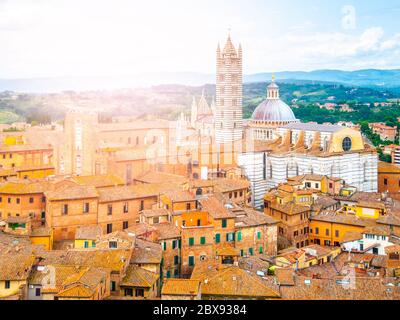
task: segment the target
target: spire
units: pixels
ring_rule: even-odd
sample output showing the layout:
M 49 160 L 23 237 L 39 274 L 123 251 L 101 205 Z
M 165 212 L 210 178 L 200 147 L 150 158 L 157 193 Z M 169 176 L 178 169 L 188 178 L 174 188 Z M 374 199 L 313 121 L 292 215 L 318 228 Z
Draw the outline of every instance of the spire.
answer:
M 223 52 L 225 54 L 235 54 L 236 56 L 236 50 L 231 40 L 230 31 L 230 29 L 229 28 L 228 36 Z
M 191 109 L 191 123 L 192 127 L 195 127 L 195 123 L 197 120 L 198 113 L 197 112 L 197 106 L 196 101 L 194 95 L 193 98 Z
M 272 82 L 268 85 L 267 90 L 267 98 L 270 99 L 279 99 L 279 87 L 275 82 L 275 74 L 273 74 L 272 77 Z

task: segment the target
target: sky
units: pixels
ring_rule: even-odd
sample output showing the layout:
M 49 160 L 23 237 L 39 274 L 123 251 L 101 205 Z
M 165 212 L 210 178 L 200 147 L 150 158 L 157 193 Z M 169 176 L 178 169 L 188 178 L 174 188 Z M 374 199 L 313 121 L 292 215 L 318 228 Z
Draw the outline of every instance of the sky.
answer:
M 110 76 L 131 75 L 144 72 L 192 72 L 215 73 L 215 51 L 219 41 L 223 46 L 230 29 L 231 38 L 236 45 L 240 42 L 243 48 L 243 70 L 245 74 L 268 72 L 326 69 L 352 70 L 370 68 L 390 69 L 400 67 L 400 33 L 398 19 L 400 12 L 399 0 L 337 0 L 333 1 L 313 0 L 167 0 L 0 0 L 0 78 L 24 78 L 70 76 Z

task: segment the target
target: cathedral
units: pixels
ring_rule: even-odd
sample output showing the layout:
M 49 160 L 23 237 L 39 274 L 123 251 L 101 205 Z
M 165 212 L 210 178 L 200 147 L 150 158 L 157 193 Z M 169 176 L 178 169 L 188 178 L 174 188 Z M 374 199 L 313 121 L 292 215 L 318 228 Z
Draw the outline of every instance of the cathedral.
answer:
M 243 120 L 242 101 L 242 49 L 240 45 L 236 49 L 229 36 L 223 50 L 218 45 L 217 52 L 216 89 L 216 103 L 214 108 L 209 108 L 203 94 L 198 103 L 193 102 L 191 114 L 191 125 L 203 135 L 208 134 L 215 135 L 212 139 L 217 145 L 231 143 L 241 143 L 243 147 L 239 150 L 235 150 L 234 160 L 237 166 L 241 167 L 247 179 L 251 182 L 252 194 L 252 205 L 259 208 L 263 207 L 263 197 L 269 189 L 287 181 L 291 177 L 306 174 L 328 175 L 342 179 L 348 184 L 356 187 L 359 191 L 372 192 L 377 192 L 377 168 L 378 158 L 376 150 L 365 142 L 360 132 L 356 130 L 334 125 L 324 125 L 313 123 L 302 123 L 297 119 L 289 106 L 280 99 L 279 87 L 273 78 L 271 83 L 266 87 L 266 98 L 254 111 L 250 119 Z

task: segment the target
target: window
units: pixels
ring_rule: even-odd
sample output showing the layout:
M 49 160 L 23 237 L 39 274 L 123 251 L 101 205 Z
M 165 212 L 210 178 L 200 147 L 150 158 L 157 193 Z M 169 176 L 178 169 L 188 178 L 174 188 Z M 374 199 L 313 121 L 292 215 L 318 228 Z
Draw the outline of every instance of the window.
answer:
M 112 215 L 112 210 L 113 212 L 112 208 L 113 209 L 111 204 L 110 203 L 107 207 L 107 215 Z
M 41 295 L 41 289 L 39 288 L 35 288 L 35 296 L 37 296 L 37 297 Z
M 324 246 L 330 246 L 330 241 L 329 240 L 325 240 L 324 242 Z
M 328 236 L 329 236 L 329 229 L 326 229 L 325 235 Z
M 319 183 L 315 183 L 315 188 L 318 189 L 319 187 Z
M 226 228 L 227 226 L 227 220 L 226 219 L 222 219 L 222 228 Z
M 124 213 L 128 213 L 128 202 L 125 202 L 123 207 L 123 211 Z
M 348 137 L 347 137 L 343 139 L 342 144 L 343 151 L 350 151 L 352 146 L 352 142 L 350 138 Z
M 117 241 L 109 241 L 109 247 L 110 249 L 114 249 L 118 248 L 118 244 Z
M 177 256 L 174 256 L 174 265 L 180 264 L 179 263 L 179 256 L 175 255 Z
M 88 213 L 89 211 L 89 203 L 84 203 L 83 213 Z
M 319 234 L 319 228 L 317 226 L 315 229 L 315 234 Z
M 189 246 L 193 246 L 194 244 L 194 238 L 192 237 L 190 238 L 189 239 Z
M 10 289 L 10 280 L 5 280 L 5 289 Z
M 116 291 L 116 282 L 115 281 L 111 281 L 111 285 L 110 288 L 111 286 L 110 290 L 112 291 Z
M 257 233 L 257 239 L 261 239 L 261 233 L 259 230 Z
M 138 297 L 144 297 L 144 289 L 136 289 L 135 292 L 135 296 Z
M 189 256 L 188 259 L 189 266 L 194 266 L 195 259 L 194 256 Z
M 107 224 L 107 228 L 106 226 L 107 230 L 107 234 L 112 233 L 112 224 Z
M 153 220 L 153 224 L 158 224 L 160 221 L 159 222 L 160 218 L 158 217 L 154 217 Z
M 186 210 L 191 210 L 191 203 L 186 203 Z
M 2 197 L 0 197 L 0 202 L 2 202 Z
M 220 234 L 216 234 L 215 237 L 215 241 L 216 243 L 220 243 Z
M 129 225 L 128 221 L 123 221 L 123 230 L 124 230 L 128 228 L 128 223 Z
M 234 192 L 234 198 L 237 198 L 238 194 L 237 192 Z
M 252 256 L 253 256 L 254 253 L 253 248 L 249 248 L 249 255 Z
M 144 210 L 144 202 L 145 201 L 141 200 L 140 207 L 140 211 Z
M 174 277 L 179 277 L 179 270 L 178 269 L 174 269 Z
M 335 237 L 339 237 L 339 230 L 335 230 Z
M 259 253 L 262 254 L 263 252 L 263 248 L 261 245 L 259 248 Z
M 242 240 L 242 233 L 239 231 L 237 234 L 237 240 L 240 241 Z
M 29 198 L 29 203 L 34 203 L 34 198 L 32 197 Z
M 68 204 L 64 204 L 62 207 L 62 215 L 67 215 L 68 213 Z
M 200 244 L 203 245 L 206 243 L 206 237 L 202 236 L 200 239 Z
M 16 203 L 19 204 L 20 204 L 20 198 L 16 198 Z
M 387 186 L 388 184 L 388 180 L 386 177 L 384 180 L 384 185 Z
M 172 249 L 176 249 L 178 246 L 178 240 L 173 240 L 172 243 Z
M 226 236 L 226 241 L 229 242 L 233 242 L 234 240 L 234 233 L 227 233 Z

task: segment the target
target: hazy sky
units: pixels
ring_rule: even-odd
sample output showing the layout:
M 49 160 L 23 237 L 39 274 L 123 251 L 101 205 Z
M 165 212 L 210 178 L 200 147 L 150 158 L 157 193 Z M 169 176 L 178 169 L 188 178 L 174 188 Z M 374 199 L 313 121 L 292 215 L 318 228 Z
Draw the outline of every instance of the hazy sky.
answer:
M 400 5 L 398 0 L 377 1 L 373 0 L 334 1 L 316 0 L 246 0 L 77 0 L 0 0 L 0 78 L 35 77 L 45 76 L 128 75 L 142 72 L 189 71 L 213 73 L 215 69 L 215 51 L 218 41 L 224 43 L 229 27 L 234 43 L 242 42 L 244 54 L 244 73 L 292 70 L 309 70 L 325 68 L 333 68 L 349 70 L 364 68 L 400 68 L 400 30 L 399 25 Z

